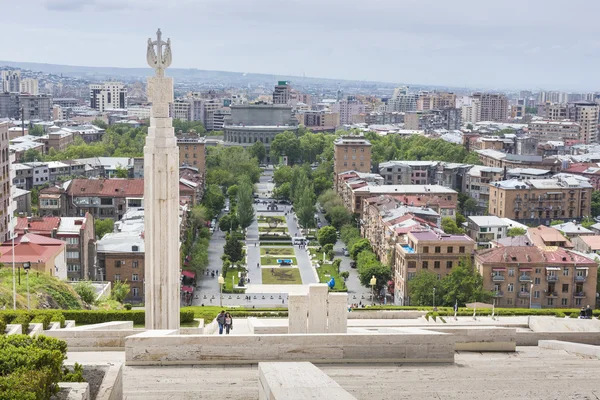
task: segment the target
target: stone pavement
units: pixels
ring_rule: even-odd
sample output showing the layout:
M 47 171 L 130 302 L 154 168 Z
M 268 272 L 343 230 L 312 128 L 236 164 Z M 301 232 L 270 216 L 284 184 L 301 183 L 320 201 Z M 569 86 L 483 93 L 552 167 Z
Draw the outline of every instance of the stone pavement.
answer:
M 456 352 L 455 364 L 439 365 L 354 364 L 316 365 L 358 399 L 371 400 L 435 399 L 443 400 L 476 399 L 527 399 L 531 400 L 562 399 L 600 399 L 600 389 L 595 378 L 600 374 L 600 361 L 573 355 L 561 350 L 547 350 L 536 347 L 517 347 L 517 353 L 498 353 Z M 219 399 L 254 400 L 258 398 L 258 365 L 214 366 L 173 367 L 124 367 L 124 400 L 141 399 L 148 400 Z M 124 352 L 69 353 L 68 362 L 124 362 Z

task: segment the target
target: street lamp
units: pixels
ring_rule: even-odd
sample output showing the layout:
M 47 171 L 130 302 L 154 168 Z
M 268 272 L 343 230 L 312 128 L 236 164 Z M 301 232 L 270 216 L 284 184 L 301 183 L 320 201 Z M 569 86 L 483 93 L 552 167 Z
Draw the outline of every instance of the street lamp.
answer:
M 376 284 L 377 281 L 375 276 L 373 275 L 371 279 L 370 280 L 370 285 L 372 289 L 372 302 L 374 298 L 374 294 L 373 289 Z
M 223 277 L 222 274 L 219 274 L 218 278 L 218 282 L 220 290 L 220 307 L 222 307 L 222 289 L 223 285 L 225 282 Z
M 12 270 L 13 292 L 13 309 L 16 310 L 16 276 L 15 255 L 15 235 L 14 231 L 12 233 Z M 13 230 L 14 230 L 14 221 L 13 223 Z
M 28 275 L 29 277 L 29 272 L 31 265 L 29 262 L 24 262 L 23 265 L 23 269 L 25 270 L 26 274 L 26 278 L 27 298 L 27 307 L 29 311 L 30 309 L 30 299 L 29 282 Z
M 534 284 L 532 282 L 530 285 L 529 305 L 530 310 L 532 307 L 532 296 L 533 288 Z

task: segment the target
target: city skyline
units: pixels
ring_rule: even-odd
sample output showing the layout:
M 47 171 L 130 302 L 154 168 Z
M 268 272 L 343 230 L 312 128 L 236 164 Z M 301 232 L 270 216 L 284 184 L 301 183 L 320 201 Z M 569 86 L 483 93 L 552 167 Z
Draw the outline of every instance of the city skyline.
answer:
M 235 1 L 177 1 L 165 8 L 156 0 L 119 2 L 112 0 L 27 0 L 31 8 L 28 27 L 16 22 L 7 22 L 8 28 L 20 32 L 19 39 L 3 43 L 3 59 L 12 61 L 129 68 L 144 67 L 132 50 L 147 39 L 147 25 L 160 25 L 166 37 L 177 38 L 175 68 L 194 68 L 205 70 L 232 71 L 368 81 L 399 82 L 427 85 L 508 89 L 520 88 L 594 91 L 600 87 L 600 80 L 592 72 L 600 42 L 594 38 L 593 17 L 600 8 L 600 4 L 585 4 L 585 12 L 579 7 L 553 7 L 554 1 L 531 1 L 525 4 L 511 0 L 481 7 L 473 0 L 462 0 L 449 6 L 437 1 L 381 1 L 365 6 L 361 3 L 332 1 L 323 4 L 313 1 L 291 2 L 284 8 L 272 0 L 250 3 Z M 4 6 L 6 14 L 17 13 L 20 6 L 11 3 Z M 40 35 L 44 36 L 44 47 L 38 46 Z

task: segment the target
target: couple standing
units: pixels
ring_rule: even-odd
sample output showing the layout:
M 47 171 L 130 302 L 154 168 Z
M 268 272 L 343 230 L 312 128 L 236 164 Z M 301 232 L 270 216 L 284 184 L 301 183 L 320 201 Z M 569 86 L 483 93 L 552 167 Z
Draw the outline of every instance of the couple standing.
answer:
M 229 334 L 230 330 L 233 330 L 232 322 L 232 318 L 229 312 L 225 313 L 223 309 L 218 315 L 216 318 L 219 328 L 219 335 L 223 335 L 223 330 L 225 327 L 226 333 L 227 334 Z

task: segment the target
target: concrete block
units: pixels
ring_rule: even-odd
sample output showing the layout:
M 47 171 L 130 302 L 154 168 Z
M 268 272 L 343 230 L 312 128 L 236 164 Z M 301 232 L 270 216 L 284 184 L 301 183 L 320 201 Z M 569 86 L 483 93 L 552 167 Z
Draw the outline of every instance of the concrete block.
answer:
M 68 400 L 90 400 L 90 391 L 89 384 L 84 382 L 83 383 L 77 382 L 59 382 L 58 385 L 61 389 L 57 397 L 61 399 Z
M 328 288 L 326 284 L 309 284 L 309 296 L 308 319 L 308 333 L 327 333 L 327 310 Z
M 541 348 L 557 350 L 562 350 L 579 355 L 583 356 L 596 358 L 600 359 L 600 346 L 589 345 L 555 340 L 542 340 L 537 344 Z
M 346 333 L 347 329 L 348 305 L 347 307 L 348 293 L 328 293 L 328 333 Z
M 427 329 L 433 331 L 447 333 L 454 335 L 456 342 L 455 350 L 460 351 L 477 351 L 492 352 L 496 351 L 503 352 L 512 352 L 516 351 L 517 340 L 515 328 L 487 327 L 470 326 L 470 327 L 435 326 Z
M 20 324 L 7 324 L 6 327 L 5 334 L 8 335 L 18 334 L 22 334 L 22 325 Z
M 30 323 L 29 328 L 30 326 L 30 329 L 29 336 L 33 337 L 44 332 L 43 325 L 42 323 Z
M 96 398 L 96 400 L 123 400 L 123 363 L 116 363 L 110 365 L 99 388 Z
M 336 382 L 323 372 L 312 364 L 307 362 L 281 363 L 268 363 L 259 363 L 259 399 L 270 400 L 291 400 L 322 399 L 355 400 L 356 398 L 343 389 Z
M 288 333 L 299 334 L 307 333 L 308 325 L 309 296 L 305 294 L 290 293 L 288 296 Z

